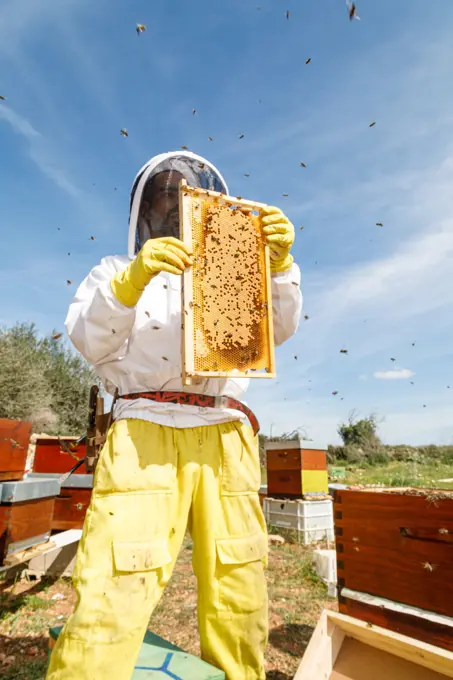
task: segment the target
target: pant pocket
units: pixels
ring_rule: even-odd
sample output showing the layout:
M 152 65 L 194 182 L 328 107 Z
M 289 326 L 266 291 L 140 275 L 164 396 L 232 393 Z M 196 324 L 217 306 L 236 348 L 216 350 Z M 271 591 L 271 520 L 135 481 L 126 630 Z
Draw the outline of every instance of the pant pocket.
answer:
M 170 576 L 172 560 L 167 538 L 157 538 L 144 541 L 126 541 L 112 540 L 113 565 L 112 579 L 108 587 L 104 587 L 106 603 L 106 612 L 112 617 L 111 628 L 122 625 L 118 620 L 126 615 L 134 623 L 131 628 L 141 625 L 145 617 L 149 617 L 164 585 Z
M 261 479 L 258 438 L 254 434 L 252 428 L 246 425 L 234 423 L 234 428 L 221 434 L 222 456 L 222 468 L 221 491 L 222 495 L 236 495 L 257 493 L 260 487 Z
M 96 586 L 99 596 L 98 610 L 101 614 L 93 634 L 98 641 L 118 642 L 127 638 L 139 630 L 143 634 L 153 608 L 158 600 L 164 583 L 168 578 L 167 570 L 171 570 L 172 561 L 167 539 L 156 539 L 146 541 L 123 541 L 113 540 L 111 546 L 112 576 Z
M 114 568 L 115 572 L 138 572 L 151 571 L 168 565 L 172 560 L 168 545 L 167 539 L 156 539 L 148 541 L 113 541 L 113 554 Z
M 241 613 L 251 613 L 260 610 L 267 601 L 267 589 L 264 571 L 264 563 L 268 550 L 267 539 L 264 533 L 259 532 L 249 536 L 221 539 L 216 540 L 218 589 L 217 596 L 217 606 L 219 610 Z

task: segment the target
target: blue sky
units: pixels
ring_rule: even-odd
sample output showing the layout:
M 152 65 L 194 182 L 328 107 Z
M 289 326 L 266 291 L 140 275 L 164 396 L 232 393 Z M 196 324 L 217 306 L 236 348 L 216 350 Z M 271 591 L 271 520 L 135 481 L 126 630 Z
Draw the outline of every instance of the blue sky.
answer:
M 4 0 L 0 6 L 0 96 L 0 183 L 2 324 L 33 320 L 43 333 L 62 328 L 66 311 L 77 285 L 104 254 L 126 253 L 129 190 L 135 173 L 150 156 L 185 145 L 215 162 L 228 181 L 231 193 L 282 207 L 297 227 L 294 255 L 303 272 L 304 311 L 310 317 L 277 353 L 278 381 L 254 383 L 247 398 L 261 420 L 263 431 L 276 433 L 302 427 L 316 441 L 335 443 L 337 425 L 354 411 L 362 417 L 374 412 L 380 420 L 380 434 L 387 443 L 453 443 L 453 189 L 453 4 L 448 0 L 406 0 L 357 1 L 361 21 L 349 21 L 345 0 L 235 0 L 168 3 L 160 0 Z M 137 37 L 136 23 L 146 24 L 147 32 Z M 130 134 L 126 140 L 119 133 L 124 126 Z

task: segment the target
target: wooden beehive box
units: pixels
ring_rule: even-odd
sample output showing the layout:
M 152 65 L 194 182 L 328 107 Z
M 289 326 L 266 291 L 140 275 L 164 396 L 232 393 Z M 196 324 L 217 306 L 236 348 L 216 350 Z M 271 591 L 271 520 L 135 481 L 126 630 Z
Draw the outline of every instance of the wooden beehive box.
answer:
M 28 448 L 31 434 L 32 424 L 28 422 L 5 419 L 0 419 L 0 481 L 5 480 L 17 480 L 22 479 L 24 474 Z
M 453 654 L 437 647 L 341 614 L 326 610 L 322 614 L 296 674 L 293 680 L 442 680 L 453 677 Z
M 439 490 L 391 489 L 353 489 L 337 489 L 334 494 L 334 507 L 340 611 L 443 647 L 453 650 L 453 493 Z
M 48 540 L 51 530 L 55 497 L 59 491 L 59 483 L 55 480 L 26 480 L 11 482 L 1 482 L 0 487 L 0 565 L 7 562 L 11 555 Z
M 74 446 L 73 444 L 78 438 L 69 436 L 61 437 L 42 435 L 35 435 L 36 442 L 35 446 L 34 459 L 31 464 L 32 471 L 38 473 L 63 473 L 67 472 L 75 465 L 77 461 L 85 457 L 86 453 L 86 448 L 84 443 Z M 86 474 L 85 462 L 72 474 Z
M 300 498 L 306 495 L 328 495 L 328 478 L 326 456 L 326 449 L 318 444 L 302 440 L 281 440 L 279 441 L 267 441 L 265 445 L 267 464 L 267 474 L 268 496 L 275 498 Z
M 52 524 L 52 529 L 59 530 L 78 529 L 82 529 L 88 507 L 91 499 L 93 482 L 93 474 L 84 474 L 75 476 L 71 475 L 63 484 L 59 495 L 55 501 L 55 506 Z
M 190 187 L 183 179 L 180 184 L 180 206 L 181 238 L 194 252 L 194 264 L 184 272 L 182 291 L 182 347 L 183 385 L 189 385 L 202 378 L 223 378 L 227 377 L 270 378 L 275 377 L 275 367 L 270 269 L 268 247 L 264 241 L 258 216 L 261 205 L 239 198 L 232 198 L 218 193 Z
M 51 526 L 52 530 L 59 530 L 82 529 L 86 514 L 91 498 L 93 486 L 93 474 L 71 474 L 68 478 L 61 483 L 61 487 L 58 494 L 55 499 L 54 511 Z M 51 479 L 57 481 L 60 485 L 60 474 L 56 473 L 31 473 L 27 478 L 36 480 Z

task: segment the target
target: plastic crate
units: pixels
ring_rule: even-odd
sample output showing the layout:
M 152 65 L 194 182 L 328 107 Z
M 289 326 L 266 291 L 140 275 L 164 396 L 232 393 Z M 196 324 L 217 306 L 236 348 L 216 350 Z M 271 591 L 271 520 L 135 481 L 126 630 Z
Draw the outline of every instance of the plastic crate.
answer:
M 306 544 L 326 539 L 332 541 L 334 540 L 333 505 L 331 500 L 310 501 L 296 500 L 284 500 L 269 498 L 264 498 L 264 513 L 268 525 L 297 531 L 301 536 L 302 542 Z

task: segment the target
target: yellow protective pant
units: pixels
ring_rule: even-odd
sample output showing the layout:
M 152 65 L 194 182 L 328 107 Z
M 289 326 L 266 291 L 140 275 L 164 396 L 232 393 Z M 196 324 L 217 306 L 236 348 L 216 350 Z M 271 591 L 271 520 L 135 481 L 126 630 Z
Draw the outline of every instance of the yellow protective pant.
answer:
M 125 419 L 113 423 L 96 469 L 92 498 L 85 521 L 73 578 L 78 597 L 75 610 L 66 624 L 52 653 L 46 680 L 129 680 L 151 615 L 170 577 L 187 528 L 193 539 L 193 566 L 198 584 L 198 619 L 203 659 L 226 673 L 227 680 L 265 680 L 263 649 L 267 641 L 267 593 L 264 570 L 267 557 L 266 527 L 259 502 L 260 469 L 257 440 L 250 427 L 239 422 L 184 429 L 165 427 L 141 420 Z

